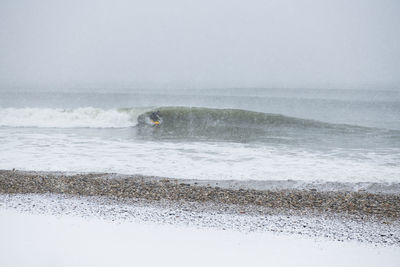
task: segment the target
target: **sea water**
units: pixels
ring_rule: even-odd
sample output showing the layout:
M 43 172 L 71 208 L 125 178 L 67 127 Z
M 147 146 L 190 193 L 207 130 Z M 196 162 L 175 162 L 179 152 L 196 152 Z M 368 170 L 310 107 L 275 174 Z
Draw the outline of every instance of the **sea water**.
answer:
M 387 90 L 269 89 L 222 89 L 172 90 L 106 89 L 102 88 L 88 89 L 73 88 L 65 90 L 17 90 L 4 90 L 0 92 L 0 169 L 81 172 L 110 172 L 128 174 L 137 174 L 189 179 L 241 180 L 281 180 L 400 183 L 400 92 Z M 159 109 L 163 122 L 159 127 L 149 124 L 148 116 Z

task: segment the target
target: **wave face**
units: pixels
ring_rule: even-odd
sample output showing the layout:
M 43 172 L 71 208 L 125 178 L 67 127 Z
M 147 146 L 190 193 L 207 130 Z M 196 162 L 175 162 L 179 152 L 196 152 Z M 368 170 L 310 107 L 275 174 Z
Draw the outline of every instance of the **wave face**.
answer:
M 139 134 L 159 137 L 164 138 L 189 138 L 219 140 L 246 141 L 260 141 L 268 139 L 289 139 L 293 136 L 301 136 L 305 134 L 319 135 L 334 134 L 342 135 L 368 131 L 369 128 L 365 128 L 356 126 L 332 124 L 311 120 L 289 117 L 277 114 L 273 114 L 234 109 L 218 109 L 191 107 L 164 107 L 159 109 L 162 119 L 162 125 L 155 127 L 149 124 L 149 116 L 155 109 L 141 114 L 138 118 L 138 124 Z
M 48 128 L 52 127 L 57 128 L 115 128 L 130 127 L 136 125 L 136 118 L 146 110 L 142 109 L 112 109 L 106 110 L 98 108 L 88 107 L 82 107 L 84 108 L 68 109 L 34 108 L 23 108 L 19 109 L 13 108 L 4 108 L 0 109 L 0 126 L 19 127 L 41 127 Z

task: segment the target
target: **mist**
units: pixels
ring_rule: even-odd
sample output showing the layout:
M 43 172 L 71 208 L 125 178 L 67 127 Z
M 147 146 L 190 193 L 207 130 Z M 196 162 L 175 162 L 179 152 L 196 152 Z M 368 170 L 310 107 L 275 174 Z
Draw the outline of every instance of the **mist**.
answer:
M 135 86 L 167 88 L 174 87 L 191 88 L 242 87 L 277 87 L 354 88 L 375 87 L 400 88 L 400 3 L 396 1 L 297 1 L 293 0 L 277 1 L 208 1 L 159 0 L 141 1 L 116 0 L 26 1 L 2 0 L 0 4 L 0 82 L 2 90 L 8 86 L 83 85 Z

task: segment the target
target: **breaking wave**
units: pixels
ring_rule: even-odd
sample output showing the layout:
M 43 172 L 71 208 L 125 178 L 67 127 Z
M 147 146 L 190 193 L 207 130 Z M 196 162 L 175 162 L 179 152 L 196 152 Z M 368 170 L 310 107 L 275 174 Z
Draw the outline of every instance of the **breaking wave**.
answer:
M 218 109 L 198 107 L 174 107 L 105 109 L 90 107 L 84 107 L 73 109 L 29 108 L 0 108 L 0 126 L 12 127 L 77 128 L 134 128 L 140 136 L 147 136 L 161 138 L 189 138 L 194 137 L 198 138 L 224 140 L 247 140 L 287 136 L 298 135 L 308 132 L 315 134 L 338 134 L 368 131 L 368 128 L 348 125 L 333 124 L 305 119 L 290 117 L 278 114 L 265 113 L 234 109 Z M 149 115 L 156 110 L 160 111 L 162 122 L 160 126 L 154 127 L 150 124 Z
M 0 127 L 26 127 L 49 128 L 124 128 L 128 130 L 131 137 L 155 140 L 161 139 L 178 140 L 214 141 L 263 142 L 284 143 L 311 144 L 318 140 L 326 143 L 339 141 L 346 146 L 351 146 L 356 142 L 363 144 L 382 142 L 391 145 L 400 142 L 400 132 L 396 131 L 341 124 L 335 124 L 274 114 L 235 109 L 218 109 L 199 107 L 124 108 L 114 109 L 105 109 L 90 107 L 84 107 L 75 109 L 43 108 L 0 108 Z M 162 123 L 158 126 L 151 125 L 149 115 L 156 110 L 160 112 Z
M 83 107 L 74 109 L 48 108 L 0 108 L 0 126 L 19 127 L 30 127 L 79 128 L 83 127 L 88 128 L 118 128 L 148 125 L 147 119 L 154 110 L 160 110 L 163 123 L 162 127 L 170 130 L 175 129 L 195 129 L 195 130 L 227 127 L 232 128 L 244 128 L 259 129 L 267 127 L 283 127 L 308 128 L 337 127 L 332 124 L 274 114 L 263 113 L 244 110 L 232 109 L 218 109 L 191 107 L 162 107 L 157 109 L 145 108 L 133 108 L 105 109 L 90 107 Z
M 0 126 L 19 127 L 43 127 L 47 128 L 51 127 L 58 128 L 118 128 L 135 126 L 137 122 L 136 118 L 146 110 L 142 109 L 111 109 L 107 110 L 93 107 L 82 107 L 84 108 L 68 109 L 34 108 L 23 108 L 19 109 L 13 108 L 4 108 L 0 109 Z

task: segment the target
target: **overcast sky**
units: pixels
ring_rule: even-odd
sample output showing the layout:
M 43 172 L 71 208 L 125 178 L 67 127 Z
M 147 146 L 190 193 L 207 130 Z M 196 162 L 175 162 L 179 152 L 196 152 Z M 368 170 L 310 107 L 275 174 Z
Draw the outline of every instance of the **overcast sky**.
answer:
M 0 0 L 0 84 L 142 84 L 163 86 L 218 87 L 354 87 L 378 85 L 400 88 L 400 1 L 336 0 L 329 1 L 281 0 L 272 1 L 198 0 L 148 0 L 144 1 L 126 0 L 37 0 Z

